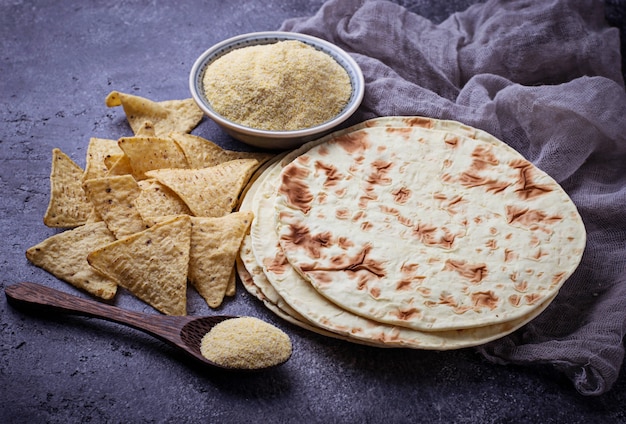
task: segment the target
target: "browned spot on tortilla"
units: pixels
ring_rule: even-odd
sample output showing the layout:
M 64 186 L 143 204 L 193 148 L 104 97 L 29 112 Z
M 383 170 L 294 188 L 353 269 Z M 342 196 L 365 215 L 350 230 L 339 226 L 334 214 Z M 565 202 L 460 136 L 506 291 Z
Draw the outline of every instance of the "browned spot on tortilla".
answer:
M 287 268 L 288 262 L 281 248 L 280 252 L 276 254 L 273 258 L 267 258 L 264 260 L 264 264 L 268 271 L 279 275 L 283 274 Z
M 458 146 L 460 140 L 459 139 L 457 136 L 449 135 L 451 134 L 446 134 L 446 135 L 444 138 L 444 143 L 450 147 L 455 148 Z
M 402 216 L 398 216 L 398 222 L 403 225 L 410 228 L 414 226 L 414 224 L 412 220 L 410 218 Z
M 294 162 L 300 163 L 303 165 L 307 165 L 310 163 L 311 159 L 310 155 L 304 154 L 295 159 Z
M 399 209 L 385 205 L 380 205 L 381 212 L 382 212 L 385 214 L 394 216 L 398 216 L 401 214 L 400 213 Z
M 439 302 L 438 302 L 440 305 L 449 306 L 455 309 L 458 305 L 458 303 L 452 294 L 441 294 L 440 297 Z
M 336 218 L 342 220 L 348 220 L 350 217 L 350 211 L 346 208 L 340 208 L 336 210 L 335 215 Z
M 543 249 L 539 248 L 532 257 L 532 258 L 536 260 L 540 260 L 545 256 L 549 255 L 549 253 L 544 251 Z
M 352 271 L 357 271 L 364 270 L 374 275 L 379 278 L 385 277 L 385 269 L 381 263 L 370 258 L 368 256 L 372 248 L 371 244 L 367 244 L 352 260 L 352 264 L 345 269 Z
M 514 294 L 509 296 L 508 300 L 510 304 L 516 307 L 520 305 L 521 303 L 522 298 L 520 295 Z
M 414 235 L 424 244 L 428 246 L 434 246 L 449 249 L 453 246 L 456 236 L 444 227 L 442 228 L 443 234 L 439 239 L 436 235 L 438 228 L 432 224 L 424 223 L 420 223 L 412 227 L 413 236 Z
M 364 231 L 366 232 L 371 230 L 373 228 L 373 224 L 369 221 L 364 221 L 363 223 L 362 221 L 360 228 Z
M 330 232 L 326 232 L 317 234 L 311 234 L 308 228 L 304 226 L 292 224 L 293 225 L 289 225 L 289 234 L 281 236 L 281 239 L 292 245 L 305 249 L 308 255 L 313 258 L 318 259 L 321 257 L 321 250 L 329 246 L 332 242 L 332 235 Z
M 396 290 L 401 291 L 410 289 L 412 284 L 413 280 L 409 278 L 405 278 L 407 279 L 401 279 L 396 285 Z
M 471 264 L 464 260 L 459 260 L 447 259 L 444 268 L 445 270 L 454 271 L 470 282 L 474 284 L 478 284 L 486 277 L 487 273 L 487 265 L 483 263 Z
M 522 200 L 526 200 L 535 198 L 553 191 L 553 187 L 546 185 L 536 184 L 534 180 L 537 170 L 531 163 L 523 159 L 515 159 L 508 164 L 518 170 L 519 174 L 516 186 L 516 192 Z
M 555 274 L 552 278 L 552 285 L 556 285 L 560 284 L 563 280 L 565 276 L 565 273 L 563 272 L 561 273 Z
M 412 193 L 411 190 L 406 187 L 401 187 L 392 191 L 392 195 L 394 196 L 394 202 L 398 204 L 405 204 L 411 196 Z
M 365 290 L 368 288 L 369 276 L 364 274 L 361 274 L 357 276 L 357 280 L 356 287 L 359 291 Z
M 392 134 L 394 134 L 406 137 L 413 133 L 413 128 L 409 127 L 385 127 L 385 132 Z
M 540 300 L 542 299 L 542 296 L 536 293 L 531 293 L 533 294 L 528 294 L 524 296 L 524 301 L 525 299 L 526 304 L 530 305 L 534 305 L 535 304 Z
M 432 197 L 440 202 L 440 207 L 445 210 L 451 215 L 456 215 L 459 211 L 459 207 L 463 204 L 468 202 L 460 195 L 456 195 L 449 199 L 445 194 L 441 193 L 435 193 Z
M 375 195 L 372 190 L 367 190 L 363 195 L 359 197 L 359 201 L 358 205 L 360 209 L 367 209 L 368 205 L 369 202 L 378 200 L 378 196 Z
M 544 212 L 540 210 L 531 209 L 527 207 L 523 207 L 512 205 L 505 206 L 506 219 L 509 224 L 518 224 L 524 227 L 530 228 L 531 227 L 538 224 L 550 224 L 559 221 L 563 218 L 557 215 L 549 216 Z
M 342 259 L 336 263 L 328 267 L 322 267 L 318 264 L 309 264 L 301 266 L 301 269 L 305 272 L 325 270 L 323 271 L 344 271 L 356 273 L 360 271 L 366 271 L 366 273 L 377 278 L 383 278 L 386 274 L 383 264 L 380 262 L 370 258 L 368 256 L 371 251 L 372 247 L 370 244 L 366 244 L 358 254 L 351 257 L 347 255 L 338 255 L 338 257 Z
M 332 273 L 330 273 L 325 270 L 316 270 L 315 277 L 315 281 L 321 285 L 327 285 L 332 283 L 333 282 Z
M 481 291 L 479 292 L 472 292 L 471 297 L 472 303 L 474 307 L 480 309 L 484 308 L 488 308 L 492 310 L 496 308 L 498 304 L 498 298 L 493 291 Z
M 387 185 L 391 184 L 392 179 L 387 176 L 389 172 L 393 167 L 393 163 L 391 162 L 380 160 L 376 160 L 372 162 L 373 171 L 366 177 L 366 183 L 373 185 Z
M 349 248 L 354 246 L 354 244 L 351 240 L 343 236 L 338 238 L 338 246 L 343 249 L 346 250 Z
M 430 296 L 432 292 L 432 290 L 426 287 L 418 287 L 416 291 L 424 296 Z M 425 276 L 420 276 L 416 277 L 418 280 L 422 280 L 425 279 Z
M 296 165 L 297 164 L 293 163 L 283 169 L 282 183 L 279 187 L 278 192 L 286 196 L 290 205 L 295 208 L 301 210 L 304 214 L 308 213 L 311 207 L 311 204 L 314 198 L 307 186 L 303 181 L 309 174 L 309 171 Z
M 481 170 L 487 168 L 491 166 L 495 166 L 499 164 L 497 157 L 492 152 L 490 147 L 483 145 L 477 145 L 471 154 L 473 159 L 471 167 L 475 170 Z
M 338 172 L 337 167 L 331 164 L 326 164 L 316 160 L 315 165 L 316 170 L 324 172 L 326 176 L 326 179 L 323 185 L 326 188 L 335 187 L 344 177 L 341 173 Z
M 352 220 L 354 222 L 366 217 L 366 212 L 362 210 L 359 210 L 353 215 Z
M 421 318 L 421 312 L 419 309 L 415 308 L 411 308 L 409 309 L 398 309 L 395 315 L 400 321 L 409 321 Z
M 432 128 L 434 126 L 434 122 L 432 119 L 424 117 L 405 117 L 407 118 L 402 118 L 403 122 L 408 126 L 413 127 Z
M 484 177 L 475 172 L 470 171 L 462 172 L 459 178 L 459 183 L 464 186 L 468 188 L 483 187 L 489 192 L 498 193 L 505 190 L 510 184 L 505 181 L 501 181 Z
M 419 269 L 419 264 L 415 263 L 403 263 L 401 267 L 401 272 L 407 274 L 412 274 L 417 271 L 418 267 Z
M 355 156 L 358 152 L 362 152 L 368 149 L 370 145 L 367 134 L 362 131 L 354 131 L 336 138 L 334 141 L 348 153 Z
M 522 293 L 527 291 L 528 289 L 528 282 L 525 280 L 522 281 L 514 283 L 514 287 L 516 291 L 522 292 Z
M 392 334 L 387 334 L 384 332 L 380 331 L 377 335 L 372 337 L 372 340 L 378 341 L 382 343 L 383 344 L 390 343 L 401 339 L 398 329 L 394 329 L 391 333 Z
M 380 297 L 380 293 L 381 293 L 380 289 L 376 287 L 375 287 L 371 289 L 370 288 L 369 292 L 372 297 L 376 299 L 377 299 Z

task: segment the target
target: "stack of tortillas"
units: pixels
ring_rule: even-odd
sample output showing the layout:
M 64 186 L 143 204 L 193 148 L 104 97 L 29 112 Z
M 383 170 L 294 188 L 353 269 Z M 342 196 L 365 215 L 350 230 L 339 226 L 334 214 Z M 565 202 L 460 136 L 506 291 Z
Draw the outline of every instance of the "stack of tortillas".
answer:
M 244 239 L 237 270 L 248 291 L 263 301 L 274 312 L 293 323 L 319 333 L 375 346 L 429 349 L 454 349 L 478 345 L 503 336 L 531 321 L 547 307 L 579 263 L 587 240 L 584 225 L 573 202 L 554 180 L 501 141 L 482 131 L 455 122 L 418 117 L 392 117 L 371 120 L 328 136 L 279 157 L 259 174 L 243 197 L 240 209 L 255 212 L 249 235 Z

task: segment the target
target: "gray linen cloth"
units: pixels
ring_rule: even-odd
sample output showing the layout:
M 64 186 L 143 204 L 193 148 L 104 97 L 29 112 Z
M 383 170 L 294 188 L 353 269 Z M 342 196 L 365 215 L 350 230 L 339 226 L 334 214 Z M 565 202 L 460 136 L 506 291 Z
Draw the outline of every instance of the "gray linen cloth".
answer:
M 581 264 L 546 311 L 533 321 L 511 335 L 477 348 L 487 359 L 500 364 L 549 364 L 566 375 L 583 395 L 599 395 L 609 390 L 618 377 L 624 356 L 623 336 L 626 330 L 626 95 L 622 73 L 618 30 L 605 24 L 602 1 L 585 0 L 517 1 L 490 1 L 472 6 L 437 24 L 394 3 L 382 1 L 330 0 L 312 17 L 290 19 L 282 24 L 281 30 L 305 33 L 329 40 L 352 54 L 362 68 L 366 83 L 366 95 L 354 122 L 378 116 L 415 115 L 456 120 L 487 131 L 507 143 L 558 181 L 575 202 L 586 225 L 588 242 Z

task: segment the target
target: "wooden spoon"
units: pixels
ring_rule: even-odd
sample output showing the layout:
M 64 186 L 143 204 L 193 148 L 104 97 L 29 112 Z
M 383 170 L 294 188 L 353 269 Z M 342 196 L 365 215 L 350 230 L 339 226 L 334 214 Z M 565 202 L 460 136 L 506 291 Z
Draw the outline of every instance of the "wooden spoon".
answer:
M 37 310 L 45 310 L 98 318 L 126 325 L 151 335 L 183 351 L 194 359 L 212 367 L 231 370 L 240 370 L 236 368 L 230 368 L 208 360 L 201 354 L 200 347 L 203 336 L 211 330 L 218 322 L 238 317 L 234 316 L 207 316 L 203 317 L 183 316 L 172 316 L 140 313 L 123 309 L 96 301 L 80 298 L 39 284 L 23 282 L 5 287 L 5 293 L 10 304 L 17 306 L 37 306 Z

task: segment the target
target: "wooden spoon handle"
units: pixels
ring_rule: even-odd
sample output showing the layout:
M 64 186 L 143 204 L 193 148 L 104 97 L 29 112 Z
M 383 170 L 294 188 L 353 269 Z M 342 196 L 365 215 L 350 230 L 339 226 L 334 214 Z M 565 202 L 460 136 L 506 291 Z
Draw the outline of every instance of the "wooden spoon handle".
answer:
M 51 310 L 69 314 L 99 318 L 110 321 L 127 325 L 136 329 L 146 332 L 163 340 L 170 342 L 174 341 L 178 343 L 179 337 L 178 320 L 183 324 L 190 319 L 186 317 L 174 317 L 158 315 L 148 315 L 123 309 L 96 301 L 84 299 L 38 284 L 27 282 L 22 282 L 5 287 L 5 293 L 9 302 L 16 305 L 29 306 L 36 306 L 38 310 Z

